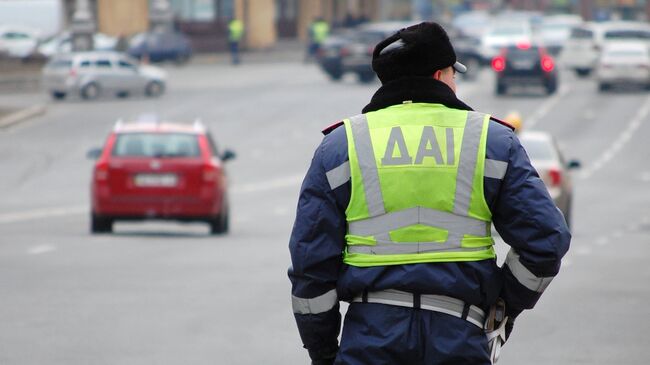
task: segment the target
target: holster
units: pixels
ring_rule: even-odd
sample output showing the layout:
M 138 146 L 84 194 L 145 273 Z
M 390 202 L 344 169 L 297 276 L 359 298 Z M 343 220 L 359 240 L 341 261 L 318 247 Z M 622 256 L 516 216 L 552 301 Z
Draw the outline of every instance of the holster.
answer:
M 490 354 L 491 363 L 495 364 L 498 360 L 500 354 L 500 350 L 506 339 L 506 331 L 505 327 L 508 319 L 505 315 L 506 306 L 504 300 L 500 298 L 498 298 L 495 304 L 490 309 L 485 323 L 484 330 L 487 337 Z

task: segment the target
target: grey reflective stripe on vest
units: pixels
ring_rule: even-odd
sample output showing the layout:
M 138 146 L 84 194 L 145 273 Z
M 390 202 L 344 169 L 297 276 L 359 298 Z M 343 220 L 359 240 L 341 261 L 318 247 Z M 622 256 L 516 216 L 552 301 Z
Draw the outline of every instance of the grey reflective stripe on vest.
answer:
M 527 288 L 538 293 L 542 293 L 550 283 L 554 277 L 537 277 L 526 268 L 519 260 L 519 256 L 514 249 L 510 249 L 506 258 L 505 263 L 518 281 Z
M 294 314 L 317 314 L 326 312 L 333 308 L 338 302 L 338 298 L 336 289 L 333 289 L 315 298 L 301 298 L 292 295 L 292 306 Z
M 333 169 L 326 172 L 326 176 L 331 189 L 333 190 L 344 184 L 350 180 L 351 174 L 350 168 L 349 161 L 345 161 L 344 163 Z
M 502 180 L 505 175 L 508 167 L 508 163 L 503 161 L 488 159 L 485 160 L 484 176 L 490 178 Z
M 358 221 L 349 222 L 348 227 L 348 233 L 353 235 L 364 236 L 372 236 L 416 224 L 423 224 L 447 230 L 447 231 L 478 236 L 486 236 L 490 223 L 465 216 L 459 216 L 452 213 L 445 212 L 422 207 L 414 207 L 407 209 L 394 212 L 390 212 L 379 216 Z
M 420 297 L 420 308 L 426 310 L 444 313 L 450 315 L 463 319 L 463 314 L 465 307 L 465 303 L 461 300 L 451 297 L 441 295 L 423 294 Z M 413 294 L 397 290 L 389 289 L 383 291 L 367 293 L 367 298 L 365 302 L 408 307 L 414 308 L 414 301 Z M 466 320 L 471 323 L 483 329 L 485 319 L 485 312 L 477 306 L 470 305 L 468 309 Z M 363 296 L 356 296 L 352 302 L 364 302 Z
M 375 157 L 366 116 L 362 114 L 350 118 L 350 124 L 354 140 L 354 144 L 361 173 L 363 182 L 368 212 L 371 217 L 377 216 L 385 213 L 383 197 L 381 190 Z
M 348 253 L 385 254 L 402 254 L 439 251 L 474 251 L 485 250 L 485 247 L 465 249 L 461 247 L 461 240 L 465 234 L 484 236 L 489 234 L 489 223 L 468 216 L 479 145 L 483 128 L 484 114 L 469 112 L 464 130 L 459 162 L 453 213 L 421 207 L 410 208 L 402 211 L 386 213 L 377 170 L 367 118 L 364 114 L 350 118 L 354 144 L 363 181 L 364 190 L 370 218 L 348 223 L 348 234 L 362 236 L 374 236 L 377 243 L 375 246 L 363 245 L 348 245 Z M 421 223 L 446 230 L 448 230 L 447 242 L 427 242 L 397 243 L 390 239 L 389 232 L 404 227 Z M 446 135 L 448 160 L 456 151 L 450 149 L 453 133 L 448 130 Z M 451 157 L 450 162 L 455 160 Z
M 485 115 L 477 112 L 469 111 L 463 135 L 456 181 L 456 188 L 453 212 L 459 215 L 466 216 L 468 215 L 473 187 L 473 183 L 476 166 L 478 152 L 483 126 Z
M 379 255 L 402 254 L 408 254 L 434 252 L 473 252 L 486 250 L 486 247 L 469 247 L 465 248 L 459 247 L 458 242 L 447 241 L 446 243 L 430 242 L 392 242 L 394 241 L 383 242 L 378 238 L 376 245 L 347 245 L 347 252 L 351 254 L 372 254 Z

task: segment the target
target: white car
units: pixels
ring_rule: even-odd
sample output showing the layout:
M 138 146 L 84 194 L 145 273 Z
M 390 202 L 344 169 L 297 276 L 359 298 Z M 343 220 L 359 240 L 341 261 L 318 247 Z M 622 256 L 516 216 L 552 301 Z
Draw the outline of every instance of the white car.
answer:
M 4 26 L 0 28 L 0 53 L 6 53 L 9 57 L 24 58 L 31 56 L 36 50 L 38 43 L 38 39 L 35 33 L 30 30 L 25 28 Z
M 606 22 L 604 23 L 586 23 L 585 25 L 573 28 L 570 36 L 560 56 L 560 63 L 566 67 L 575 71 L 578 76 L 588 76 L 595 67 L 600 55 L 601 49 L 604 43 L 612 40 L 621 41 L 625 40 L 632 41 L 638 40 L 646 42 L 650 42 L 650 25 L 646 23 L 636 22 Z
M 604 91 L 609 89 L 615 85 L 639 85 L 650 89 L 650 52 L 645 42 L 611 42 L 605 44 L 597 65 L 597 79 L 600 91 Z
M 565 14 L 544 17 L 539 28 L 541 41 L 545 47 L 551 54 L 556 55 L 560 52 L 570 37 L 572 28 L 582 25 L 583 21 L 579 15 Z
M 103 94 L 111 93 L 118 96 L 127 96 L 134 93 L 155 97 L 159 96 L 165 91 L 166 73 L 158 67 L 147 65 L 142 65 L 127 55 L 116 52 L 80 52 L 55 56 L 46 65 L 43 70 L 43 85 L 54 99 L 62 99 L 71 94 L 77 94 L 85 99 L 94 99 Z
M 68 53 L 72 51 L 72 47 L 71 34 L 68 32 L 63 32 L 40 43 L 37 49 L 38 52 L 48 58 L 61 53 Z M 117 42 L 117 38 L 106 35 L 102 33 L 94 33 L 93 38 L 94 50 L 99 51 L 110 51 L 115 49 Z
M 516 22 L 498 22 L 492 25 L 482 37 L 479 51 L 483 60 L 490 60 L 499 54 L 501 50 L 505 47 L 522 43 L 530 44 L 533 40 L 533 30 L 531 24 L 526 21 L 520 21 Z

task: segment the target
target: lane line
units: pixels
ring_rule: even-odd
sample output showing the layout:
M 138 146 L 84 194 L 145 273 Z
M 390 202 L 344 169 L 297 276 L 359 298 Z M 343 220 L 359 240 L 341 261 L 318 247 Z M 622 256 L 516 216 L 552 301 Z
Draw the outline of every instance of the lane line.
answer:
M 271 190 L 286 188 L 291 187 L 299 187 L 303 180 L 305 175 L 303 174 L 297 174 L 288 176 L 271 180 L 256 182 L 234 186 L 229 190 L 233 193 L 240 194 L 258 192 L 263 192 Z
M 87 205 L 73 205 L 71 206 L 64 206 L 52 208 L 42 208 L 26 211 L 0 214 L 0 224 L 12 223 L 43 218 L 65 216 L 88 213 L 89 209 Z
M 532 129 L 562 98 L 571 90 L 570 86 L 566 84 L 562 84 L 558 90 L 556 94 L 549 98 L 538 108 L 534 112 L 530 117 L 528 117 L 523 125 L 524 128 L 528 129 Z
M 46 253 L 51 252 L 56 250 L 56 247 L 52 245 L 46 244 L 35 246 L 27 250 L 27 254 L 32 255 L 37 255 Z
M 616 156 L 631 139 L 634 135 L 636 131 L 643 123 L 650 112 L 650 96 L 648 96 L 634 117 L 632 118 L 627 126 L 612 143 L 609 148 L 602 153 L 600 157 L 596 159 L 592 166 L 583 170 L 580 174 L 579 177 L 583 179 L 588 179 L 595 173 L 601 169 Z

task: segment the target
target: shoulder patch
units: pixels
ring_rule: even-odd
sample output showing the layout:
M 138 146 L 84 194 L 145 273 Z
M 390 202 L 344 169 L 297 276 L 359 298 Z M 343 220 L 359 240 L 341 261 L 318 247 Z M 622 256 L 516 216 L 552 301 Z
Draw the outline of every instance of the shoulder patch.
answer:
M 509 128 L 510 129 L 514 132 L 516 129 L 514 126 L 504 121 L 494 117 L 495 116 L 490 116 L 490 120 L 494 121 Z
M 344 123 L 342 120 L 341 121 L 337 121 L 337 122 L 329 126 L 322 130 L 323 135 L 327 135 L 337 128 L 343 125 Z

